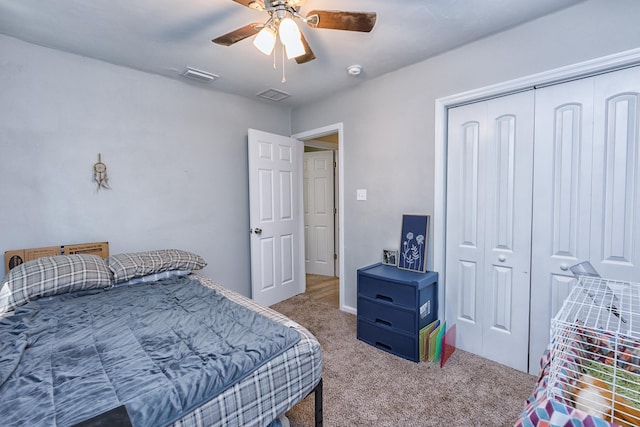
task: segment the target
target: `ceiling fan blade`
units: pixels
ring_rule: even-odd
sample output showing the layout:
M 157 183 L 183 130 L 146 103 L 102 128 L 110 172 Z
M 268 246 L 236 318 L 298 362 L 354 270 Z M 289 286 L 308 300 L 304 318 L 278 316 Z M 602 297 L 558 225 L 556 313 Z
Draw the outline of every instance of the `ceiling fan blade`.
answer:
M 216 38 L 211 41 L 215 43 L 226 46 L 229 46 L 242 40 L 255 34 L 259 32 L 263 25 L 262 23 L 252 23 L 245 26 L 223 35 Z
M 305 49 L 305 53 L 304 54 L 297 57 L 295 59 L 298 64 L 301 64 L 312 61 L 316 58 L 315 55 L 309 45 L 303 33 L 301 31 L 301 40 Z
M 313 28 L 344 30 L 364 32 L 370 32 L 373 28 L 376 22 L 377 16 L 376 12 L 349 12 L 339 11 L 315 10 L 308 13 L 306 19 L 309 26 Z
M 232 0 L 235 1 L 235 2 L 250 8 L 261 11 L 265 10 L 264 0 Z

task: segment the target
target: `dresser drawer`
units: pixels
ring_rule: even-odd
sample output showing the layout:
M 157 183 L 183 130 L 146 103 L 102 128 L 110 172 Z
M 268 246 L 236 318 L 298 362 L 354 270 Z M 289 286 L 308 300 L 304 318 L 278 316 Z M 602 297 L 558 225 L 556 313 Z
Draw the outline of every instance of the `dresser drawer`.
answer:
M 357 338 L 363 341 L 385 351 L 416 362 L 420 360 L 419 348 L 420 330 L 438 318 L 438 274 L 434 272 L 421 273 L 399 269 L 394 266 L 379 263 L 357 270 Z
M 413 361 L 419 361 L 418 341 L 416 337 L 399 332 L 395 332 L 390 329 L 383 326 L 377 326 L 365 320 L 358 319 L 357 326 L 357 338 L 379 349 Z
M 358 317 L 368 321 L 379 326 L 384 326 L 410 333 L 414 333 L 418 332 L 416 319 L 417 315 L 416 310 L 403 307 L 382 301 L 359 295 L 358 300 L 357 309 Z
M 386 280 L 364 275 L 361 275 L 358 280 L 358 294 L 375 300 L 384 301 L 389 303 L 403 305 L 409 307 L 416 307 L 416 290 L 415 286 L 393 282 Z

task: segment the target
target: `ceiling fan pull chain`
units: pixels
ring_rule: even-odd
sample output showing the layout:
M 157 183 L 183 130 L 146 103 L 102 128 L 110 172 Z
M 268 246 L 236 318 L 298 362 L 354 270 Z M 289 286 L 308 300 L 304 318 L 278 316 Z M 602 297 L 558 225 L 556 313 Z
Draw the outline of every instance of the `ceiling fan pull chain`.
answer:
M 277 50 L 275 48 L 273 51 L 273 67 L 274 71 L 277 70 L 276 63 Z
M 285 68 L 285 47 L 283 43 L 282 45 L 282 84 L 286 83 Z

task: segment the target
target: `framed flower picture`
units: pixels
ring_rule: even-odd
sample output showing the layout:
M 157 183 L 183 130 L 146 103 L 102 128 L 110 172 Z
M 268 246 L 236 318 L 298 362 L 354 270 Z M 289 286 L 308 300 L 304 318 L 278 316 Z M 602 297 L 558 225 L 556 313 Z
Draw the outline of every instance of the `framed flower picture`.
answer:
M 404 214 L 402 220 L 401 237 L 398 264 L 398 268 L 408 270 L 419 272 L 425 272 L 426 268 L 428 237 L 430 218 L 428 215 L 412 215 Z

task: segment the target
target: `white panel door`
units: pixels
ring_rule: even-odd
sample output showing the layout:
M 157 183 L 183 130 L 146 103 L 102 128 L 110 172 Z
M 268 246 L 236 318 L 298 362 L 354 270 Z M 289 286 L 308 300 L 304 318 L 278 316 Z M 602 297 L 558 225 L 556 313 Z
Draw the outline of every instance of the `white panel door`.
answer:
M 333 151 L 304 152 L 304 212 L 305 246 L 305 265 L 306 273 L 328 276 L 334 276 L 334 196 Z
M 589 259 L 591 233 L 590 229 L 592 181 L 593 134 L 593 79 L 584 79 L 536 90 L 534 194 L 534 206 L 532 246 L 531 325 L 529 373 L 537 374 L 540 368 L 539 361 L 549 342 L 550 320 L 559 311 L 575 280 L 568 267 Z
M 569 266 L 588 260 L 603 277 L 621 280 L 640 281 L 640 206 L 639 135 L 640 68 L 636 67 L 536 90 L 536 121 L 532 282 L 531 314 L 530 373 L 539 372 L 538 362 L 549 342 L 550 320 L 558 311 L 575 282 Z
M 449 111 L 449 137 L 448 148 L 446 276 L 447 322 L 457 324 L 457 347 L 525 371 L 528 364 L 530 268 L 531 250 L 531 207 L 533 151 L 533 93 L 529 91 L 501 98 L 455 108 Z
M 482 330 L 483 326 L 482 317 L 484 287 L 483 285 L 485 254 L 484 232 L 485 214 L 484 206 L 486 169 L 484 160 L 486 150 L 481 147 L 485 140 L 487 107 L 487 103 L 475 103 L 449 110 L 448 117 L 447 209 L 446 248 L 446 318 L 448 325 L 456 323 L 456 346 L 476 354 L 481 354 L 483 343 Z
M 486 164 L 487 193 L 483 203 L 486 210 L 485 235 L 485 251 L 483 356 L 526 372 L 528 365 L 530 278 L 533 152 L 533 138 L 534 96 L 533 91 L 529 91 L 488 101 L 488 130 Z
M 592 205 L 590 261 L 602 276 L 615 279 L 640 282 L 640 102 L 640 66 L 602 75 L 594 77 L 594 139 Z
M 249 129 L 248 148 L 250 209 L 251 257 L 252 298 L 261 305 L 268 306 L 303 292 L 304 283 L 302 265 L 299 259 L 301 240 L 301 219 L 298 212 L 299 188 L 299 173 L 297 164 L 301 164 L 301 143 L 292 138 Z

